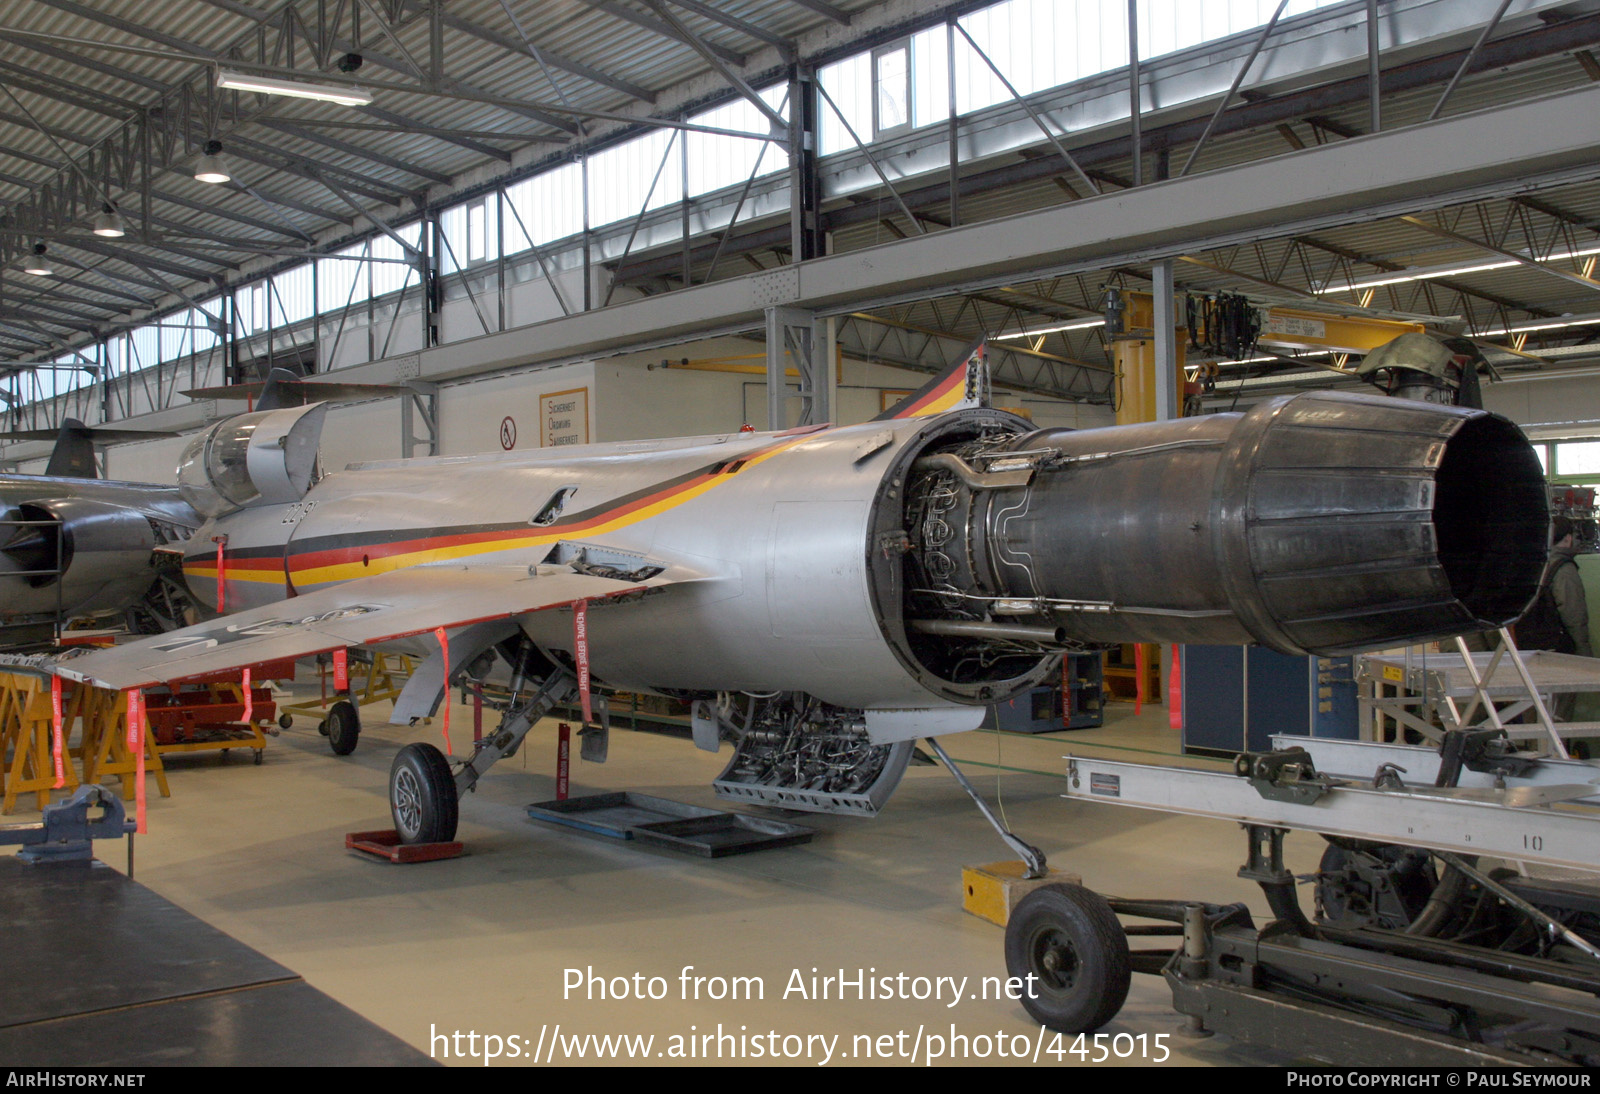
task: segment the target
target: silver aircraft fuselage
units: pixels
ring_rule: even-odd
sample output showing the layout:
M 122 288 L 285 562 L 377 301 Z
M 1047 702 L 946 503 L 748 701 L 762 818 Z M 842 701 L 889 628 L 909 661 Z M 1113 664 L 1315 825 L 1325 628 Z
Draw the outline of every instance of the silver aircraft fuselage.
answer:
M 213 518 L 189 541 L 184 570 L 197 597 L 215 595 L 218 538 L 223 538 L 224 606 L 244 610 L 360 578 L 420 565 L 538 564 L 580 547 L 613 552 L 664 567 L 672 584 L 633 603 L 595 606 L 588 618 L 592 672 L 606 686 L 681 694 L 803 692 L 839 707 L 873 709 L 981 705 L 1013 695 L 1053 673 L 1060 650 L 1122 641 L 1260 643 L 1291 653 L 1343 652 L 1458 633 L 1514 619 L 1533 595 L 1543 563 L 1546 516 L 1538 461 L 1516 427 L 1488 413 L 1366 397 L 1313 394 L 1267 401 L 1249 412 L 1088 431 L 1038 430 L 1011 414 L 984 410 L 782 433 L 742 434 L 359 464 L 322 478 L 291 503 L 253 505 Z M 545 651 L 572 651 L 572 614 L 535 610 L 517 617 L 522 630 Z

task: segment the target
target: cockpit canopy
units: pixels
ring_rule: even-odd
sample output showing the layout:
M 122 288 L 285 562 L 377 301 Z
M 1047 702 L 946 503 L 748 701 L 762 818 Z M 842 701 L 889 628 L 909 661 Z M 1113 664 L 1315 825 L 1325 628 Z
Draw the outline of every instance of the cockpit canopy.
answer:
M 252 506 L 291 503 L 302 498 L 311 485 L 326 407 L 323 403 L 310 406 L 261 411 L 226 419 L 192 439 L 183 451 L 178 470 L 179 491 L 195 510 L 210 518 Z

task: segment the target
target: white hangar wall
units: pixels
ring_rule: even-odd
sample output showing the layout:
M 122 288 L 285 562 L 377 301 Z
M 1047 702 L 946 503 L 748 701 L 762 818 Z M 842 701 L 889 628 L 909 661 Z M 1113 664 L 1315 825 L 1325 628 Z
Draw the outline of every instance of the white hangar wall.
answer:
M 1483 388 L 1485 407 L 1511 419 L 1535 437 L 1550 438 L 1600 435 L 1600 371 L 1594 374 L 1533 379 L 1486 384 Z

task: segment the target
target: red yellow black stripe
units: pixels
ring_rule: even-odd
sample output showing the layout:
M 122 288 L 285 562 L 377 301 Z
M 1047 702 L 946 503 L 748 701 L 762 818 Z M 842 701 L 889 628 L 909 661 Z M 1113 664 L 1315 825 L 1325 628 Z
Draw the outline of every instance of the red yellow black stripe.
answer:
M 429 562 L 552 543 L 577 536 L 599 534 L 644 520 L 679 506 L 740 473 L 802 442 L 811 431 L 803 435 L 790 435 L 732 460 L 720 460 L 613 500 L 605 506 L 577 513 L 544 527 L 535 528 L 524 522 L 488 524 L 429 530 L 420 536 L 399 530 L 327 537 L 225 553 L 227 580 L 279 584 L 287 577 L 291 587 L 303 588 L 362 577 Z M 215 554 L 209 552 L 192 556 L 183 569 L 186 577 L 199 581 L 216 580 Z

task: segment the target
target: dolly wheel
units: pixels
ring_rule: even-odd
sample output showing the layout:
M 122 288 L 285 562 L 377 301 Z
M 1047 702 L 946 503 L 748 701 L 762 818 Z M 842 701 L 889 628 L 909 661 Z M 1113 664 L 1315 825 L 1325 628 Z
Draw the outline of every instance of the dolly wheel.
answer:
M 281 729 L 287 730 L 293 727 L 293 715 L 286 713 L 282 713 L 278 719 L 278 724 Z
M 1131 982 L 1131 962 L 1126 936 L 1113 910 L 1103 897 L 1081 886 L 1059 883 L 1041 887 L 1022 900 L 1010 916 L 1005 935 L 1005 959 L 1010 977 L 1034 977 L 1024 981 L 1022 1003 L 1029 1014 L 1047 1028 L 1073 1034 L 1094 1031 L 1116 1016 L 1126 998 Z
M 354 751 L 359 740 L 360 728 L 358 712 L 354 704 L 346 700 L 338 700 L 328 709 L 326 722 L 327 732 L 331 750 L 337 755 L 348 755 Z
M 459 805 L 456 787 L 446 758 L 436 747 L 423 743 L 414 743 L 401 748 L 391 767 L 389 790 L 392 818 L 401 842 L 407 844 L 448 842 L 455 838 Z

